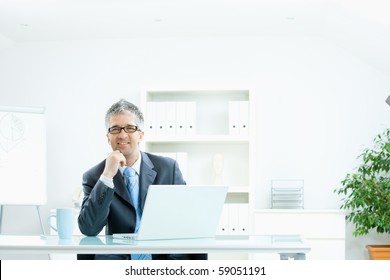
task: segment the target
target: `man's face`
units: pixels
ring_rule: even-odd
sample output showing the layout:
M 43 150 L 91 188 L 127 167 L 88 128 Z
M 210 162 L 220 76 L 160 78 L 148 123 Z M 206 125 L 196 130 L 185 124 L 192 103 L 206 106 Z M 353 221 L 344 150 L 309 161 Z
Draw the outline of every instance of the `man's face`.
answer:
M 113 151 L 118 150 L 127 158 L 131 158 L 133 156 L 138 156 L 139 148 L 139 144 L 143 138 L 144 132 L 140 131 L 136 131 L 132 133 L 127 133 L 122 129 L 120 133 L 116 134 L 112 134 L 108 132 L 107 135 L 108 142 L 111 146 Z M 116 127 L 125 127 L 131 125 L 136 127 L 135 116 L 129 112 L 125 112 L 125 113 L 114 115 L 110 119 L 109 128 Z

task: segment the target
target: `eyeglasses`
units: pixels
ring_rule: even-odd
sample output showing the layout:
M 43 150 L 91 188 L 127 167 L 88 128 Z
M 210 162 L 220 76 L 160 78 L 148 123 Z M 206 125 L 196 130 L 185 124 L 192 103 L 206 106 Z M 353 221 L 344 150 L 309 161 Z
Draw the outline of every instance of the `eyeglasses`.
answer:
M 122 129 L 127 133 L 133 133 L 140 130 L 137 126 L 131 125 L 127 125 L 129 126 L 122 127 L 114 126 L 109 128 L 108 131 L 111 134 L 117 134 L 121 133 Z

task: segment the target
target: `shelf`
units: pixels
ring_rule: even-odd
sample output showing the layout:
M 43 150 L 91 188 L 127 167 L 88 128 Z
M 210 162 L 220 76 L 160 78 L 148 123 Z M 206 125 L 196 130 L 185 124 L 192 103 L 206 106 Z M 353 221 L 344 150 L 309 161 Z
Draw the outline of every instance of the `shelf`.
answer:
M 145 135 L 144 139 L 147 143 L 151 144 L 156 143 L 184 143 L 193 144 L 216 143 L 249 143 L 249 136 L 241 136 L 219 135 L 208 135 L 186 136 L 171 136 L 149 137 Z
M 249 195 L 250 189 L 250 188 L 246 186 L 231 186 L 230 188 L 229 186 L 228 192 L 231 193 L 248 193 Z
M 145 101 L 172 101 L 170 100 L 179 101 L 185 101 L 189 100 L 202 101 L 206 100 L 207 102 L 215 100 L 219 101 L 228 100 L 249 100 L 249 89 L 230 89 L 226 90 L 204 89 L 195 89 L 187 90 L 177 89 L 167 90 L 155 89 L 153 90 L 148 90 L 145 97 Z

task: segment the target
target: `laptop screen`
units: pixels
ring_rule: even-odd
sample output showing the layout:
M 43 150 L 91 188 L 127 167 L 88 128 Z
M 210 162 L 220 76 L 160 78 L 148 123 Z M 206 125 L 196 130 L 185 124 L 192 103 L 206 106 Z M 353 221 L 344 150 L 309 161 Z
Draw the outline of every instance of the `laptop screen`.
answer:
M 228 186 L 205 186 L 183 185 L 151 185 L 149 188 L 143 212 L 137 239 L 140 240 L 167 239 L 194 238 L 214 237 L 216 233 L 228 189 Z

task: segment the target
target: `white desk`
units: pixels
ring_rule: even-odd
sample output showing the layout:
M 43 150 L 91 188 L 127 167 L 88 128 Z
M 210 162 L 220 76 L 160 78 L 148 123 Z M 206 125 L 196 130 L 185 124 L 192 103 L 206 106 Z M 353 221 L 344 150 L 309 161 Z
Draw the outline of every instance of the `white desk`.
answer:
M 306 253 L 310 252 L 310 246 L 302 236 L 298 235 L 263 235 L 241 236 L 218 236 L 214 238 L 188 239 L 163 240 L 143 241 L 132 241 L 115 239 L 111 236 L 99 236 L 95 237 L 79 236 L 74 236 L 69 240 L 63 240 L 58 238 L 58 236 L 34 236 L 0 235 L 0 254 L 45 254 L 60 253 L 83 254 L 114 254 L 147 253 L 163 254 L 172 253 L 243 253 L 278 253 L 282 260 L 290 258 L 299 259 L 305 259 Z

